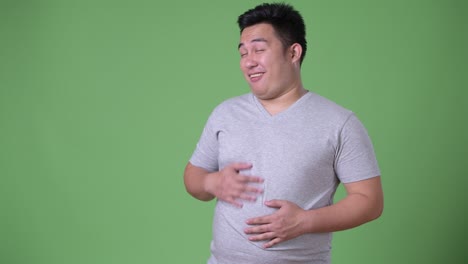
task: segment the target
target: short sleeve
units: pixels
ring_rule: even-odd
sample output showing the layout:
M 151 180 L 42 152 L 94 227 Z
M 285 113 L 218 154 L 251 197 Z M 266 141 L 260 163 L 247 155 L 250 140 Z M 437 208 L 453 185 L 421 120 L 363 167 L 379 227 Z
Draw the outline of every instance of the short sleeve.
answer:
M 208 119 L 202 133 L 200 138 L 197 144 L 194 152 L 189 160 L 192 165 L 199 167 L 211 172 L 218 170 L 218 156 L 219 152 L 218 133 L 216 130 L 215 122 L 216 123 L 215 113 L 213 112 Z
M 353 114 L 351 114 L 343 126 L 339 136 L 339 144 L 336 155 L 335 164 L 335 170 L 338 178 L 344 183 L 348 183 L 368 179 L 380 175 L 380 172 L 372 143 L 367 131 L 359 119 Z

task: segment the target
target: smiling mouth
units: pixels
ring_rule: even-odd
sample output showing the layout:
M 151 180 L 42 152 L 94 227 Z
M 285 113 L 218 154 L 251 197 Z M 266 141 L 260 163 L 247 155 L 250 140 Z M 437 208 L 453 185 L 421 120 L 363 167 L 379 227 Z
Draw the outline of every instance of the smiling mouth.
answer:
M 250 74 L 249 76 L 250 78 L 254 78 L 259 77 L 263 75 L 263 73 L 253 73 L 255 74 Z

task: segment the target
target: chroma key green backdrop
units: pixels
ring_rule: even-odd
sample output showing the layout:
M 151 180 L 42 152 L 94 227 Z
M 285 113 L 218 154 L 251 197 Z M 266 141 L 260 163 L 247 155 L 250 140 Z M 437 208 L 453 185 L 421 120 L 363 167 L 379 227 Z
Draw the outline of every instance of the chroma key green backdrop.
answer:
M 249 92 L 239 69 L 237 16 L 262 1 L 64 1 L 42 0 L 16 1 L 2 0 L 0 4 L 0 264 L 50 264 L 205 263 L 209 255 L 213 202 L 204 203 L 191 198 L 185 191 L 182 178 L 183 169 L 193 150 L 210 111 L 224 99 Z M 381 169 L 385 194 L 385 212 L 379 220 L 352 230 L 334 233 L 332 263 L 362 264 L 389 263 L 464 263 L 468 257 L 466 245 L 467 201 L 467 137 L 468 9 L 465 1 L 398 0 L 394 1 L 336 1 L 290 1 L 304 16 L 307 26 L 309 50 L 303 65 L 303 80 L 306 88 L 331 99 L 357 113 L 366 126 L 373 140 Z M 344 195 L 340 187 L 337 199 Z

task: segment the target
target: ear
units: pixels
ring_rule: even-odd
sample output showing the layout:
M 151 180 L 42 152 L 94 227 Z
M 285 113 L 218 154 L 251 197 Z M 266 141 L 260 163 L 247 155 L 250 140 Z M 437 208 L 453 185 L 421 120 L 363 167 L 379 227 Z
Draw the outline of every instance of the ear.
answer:
M 296 43 L 295 43 L 290 46 L 290 53 L 292 62 L 299 62 L 300 64 L 300 61 L 302 53 L 302 46 L 300 44 Z

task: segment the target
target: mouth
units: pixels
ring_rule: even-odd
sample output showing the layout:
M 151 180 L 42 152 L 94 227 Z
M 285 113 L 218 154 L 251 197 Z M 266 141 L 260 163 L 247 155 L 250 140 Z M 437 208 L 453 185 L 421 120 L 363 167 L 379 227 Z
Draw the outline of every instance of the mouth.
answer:
M 248 74 L 249 78 L 253 81 L 259 80 L 263 75 L 265 73 L 261 72 L 257 72 L 257 73 Z

